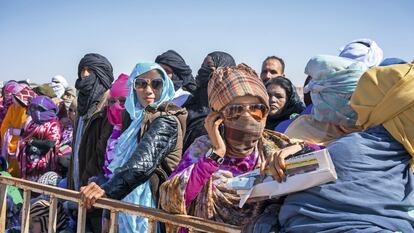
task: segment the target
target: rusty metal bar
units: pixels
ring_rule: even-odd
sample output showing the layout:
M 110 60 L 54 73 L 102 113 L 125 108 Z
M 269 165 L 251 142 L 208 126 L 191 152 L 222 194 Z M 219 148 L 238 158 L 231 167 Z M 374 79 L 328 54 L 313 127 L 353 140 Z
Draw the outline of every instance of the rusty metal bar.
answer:
M 22 225 L 21 227 L 22 231 L 20 232 L 25 233 L 29 233 L 30 216 L 31 192 L 30 190 L 24 190 L 23 195 L 23 206 L 21 211 L 22 213 Z
M 3 184 L 0 184 L 0 232 L 5 232 L 6 227 L 7 209 L 7 185 Z
M 157 229 L 157 222 L 153 219 L 148 219 L 148 233 L 156 233 Z
M 85 207 L 79 203 L 78 204 L 78 211 L 77 228 L 77 233 L 83 233 L 85 232 L 86 224 L 86 215 L 87 211 Z
M 242 230 L 238 227 L 222 223 L 211 221 L 204 219 L 186 215 L 174 215 L 158 209 L 150 208 L 105 198 L 100 198 L 94 205 L 94 207 L 115 210 L 118 212 L 124 212 L 130 214 L 137 215 L 146 218 L 150 218 L 156 221 L 172 224 L 173 225 L 192 228 L 197 231 L 224 233 L 238 233 Z M 41 184 L 16 178 L 0 176 L 0 183 L 3 184 L 15 186 L 21 189 L 27 189 L 33 192 L 49 195 L 53 195 L 57 198 L 72 201 L 78 203 L 80 202 L 80 193 L 75 191 L 63 189 L 51 186 Z M 84 208 L 80 208 L 81 215 L 78 214 L 78 232 L 84 232 L 79 230 L 79 226 L 86 217 L 86 211 Z
M 50 196 L 49 217 L 48 230 L 48 233 L 54 233 L 58 231 L 56 231 L 57 217 L 57 208 L 58 200 L 54 195 Z
M 118 212 L 113 210 L 111 210 L 110 219 L 110 224 L 109 233 L 117 233 L 118 231 Z

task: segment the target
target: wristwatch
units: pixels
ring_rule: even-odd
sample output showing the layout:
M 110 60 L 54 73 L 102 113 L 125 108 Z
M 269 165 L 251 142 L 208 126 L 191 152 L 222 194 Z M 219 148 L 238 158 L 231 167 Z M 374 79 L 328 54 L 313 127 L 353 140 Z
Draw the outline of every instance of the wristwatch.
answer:
M 215 153 L 214 152 L 212 148 L 210 148 L 207 152 L 205 156 L 208 159 L 210 159 L 216 162 L 221 165 L 224 161 L 224 158 L 223 158 Z

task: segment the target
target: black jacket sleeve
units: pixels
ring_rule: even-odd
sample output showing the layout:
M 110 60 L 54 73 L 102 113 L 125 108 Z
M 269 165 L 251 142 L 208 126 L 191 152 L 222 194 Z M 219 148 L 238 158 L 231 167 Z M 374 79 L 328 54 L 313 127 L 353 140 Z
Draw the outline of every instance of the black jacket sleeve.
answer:
M 109 198 L 120 200 L 122 199 L 138 186 L 142 184 L 148 180 L 158 165 L 160 165 L 163 159 L 175 148 L 177 141 L 178 124 L 174 116 L 161 116 L 154 120 L 144 134 L 135 151 L 129 160 L 121 167 L 116 169 L 112 178 L 106 183 L 102 187 Z

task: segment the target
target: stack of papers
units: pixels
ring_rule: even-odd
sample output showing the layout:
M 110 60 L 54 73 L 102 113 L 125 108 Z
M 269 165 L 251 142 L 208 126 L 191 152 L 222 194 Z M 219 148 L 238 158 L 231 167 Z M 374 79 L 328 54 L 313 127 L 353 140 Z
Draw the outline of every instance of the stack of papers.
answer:
M 323 149 L 309 153 L 296 156 L 286 160 L 286 168 L 285 173 L 287 177 L 286 181 L 281 183 L 274 180 L 271 175 L 261 176 L 258 169 L 252 171 L 230 179 L 227 183 L 229 188 L 237 190 L 237 193 L 241 198 L 239 205 L 241 209 L 249 198 L 267 197 L 269 199 L 300 191 L 323 184 L 337 180 L 337 175 L 329 153 L 327 149 Z

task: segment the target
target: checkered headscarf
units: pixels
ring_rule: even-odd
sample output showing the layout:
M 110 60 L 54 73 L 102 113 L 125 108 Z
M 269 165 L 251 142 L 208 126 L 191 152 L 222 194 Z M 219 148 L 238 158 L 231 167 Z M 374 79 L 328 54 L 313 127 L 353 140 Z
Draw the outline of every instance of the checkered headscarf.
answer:
M 220 68 L 214 71 L 208 85 L 208 99 L 210 108 L 216 111 L 219 111 L 228 104 L 236 97 L 249 95 L 259 97 L 263 103 L 269 108 L 269 97 L 263 83 L 255 71 L 245 64 L 240 64 L 234 67 L 226 67 Z

